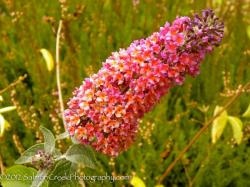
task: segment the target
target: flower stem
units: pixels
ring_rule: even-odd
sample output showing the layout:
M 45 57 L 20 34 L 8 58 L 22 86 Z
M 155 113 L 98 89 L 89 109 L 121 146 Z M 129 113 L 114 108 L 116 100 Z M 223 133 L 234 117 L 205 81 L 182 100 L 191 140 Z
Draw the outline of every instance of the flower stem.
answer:
M 1 173 L 0 174 L 3 175 L 4 173 L 4 167 L 2 157 L 0 154 L 0 171 Z
M 12 88 L 21 82 L 26 78 L 27 78 L 27 74 L 23 74 L 25 75 L 19 77 L 17 80 L 10 84 L 5 88 L 1 90 L 0 89 L 0 94 L 1 94 Z
M 174 167 L 175 165 L 184 155 L 191 147 L 199 138 L 208 128 L 213 121 L 218 117 L 220 116 L 220 114 L 231 106 L 243 92 L 243 90 L 247 89 L 250 85 L 250 82 L 248 82 L 245 86 L 240 88 L 236 94 L 230 99 L 218 113 L 207 121 L 204 125 L 195 135 L 188 144 L 179 154 L 175 160 L 170 164 L 163 174 L 159 179 L 158 182 L 159 184 L 163 182 L 164 178 L 167 177 L 167 176 Z
M 64 115 L 63 116 L 64 111 L 64 107 L 62 93 L 61 89 L 60 74 L 60 40 L 62 24 L 62 19 L 61 21 L 60 19 L 59 24 L 56 37 L 56 74 L 57 86 L 59 101 L 61 114 L 64 126 L 66 125 Z

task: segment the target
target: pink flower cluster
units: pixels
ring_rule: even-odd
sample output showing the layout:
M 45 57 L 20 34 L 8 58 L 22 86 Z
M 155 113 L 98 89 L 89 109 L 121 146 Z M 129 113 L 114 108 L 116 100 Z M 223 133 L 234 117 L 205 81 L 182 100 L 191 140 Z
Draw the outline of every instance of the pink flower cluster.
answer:
M 212 51 L 213 47 L 219 44 L 223 36 L 223 23 L 219 22 L 211 10 L 204 10 L 202 16 L 195 15 L 193 19 L 186 17 L 182 17 L 176 18 L 172 24 L 166 23 L 164 27 L 161 27 L 159 32 L 156 32 L 147 38 L 135 41 L 126 49 L 120 49 L 119 52 L 115 52 L 103 63 L 103 67 L 95 74 L 84 80 L 82 85 L 74 91 L 74 95 L 68 103 L 68 108 L 65 112 L 65 116 L 67 125 L 66 127 L 70 134 L 79 142 L 91 145 L 98 151 L 111 156 L 116 156 L 121 152 L 127 149 L 133 142 L 136 136 L 138 127 L 138 119 L 142 118 L 144 114 L 152 109 L 160 99 L 171 87 L 182 84 L 186 75 L 196 76 L 199 72 L 199 67 L 201 62 L 204 58 L 205 54 Z

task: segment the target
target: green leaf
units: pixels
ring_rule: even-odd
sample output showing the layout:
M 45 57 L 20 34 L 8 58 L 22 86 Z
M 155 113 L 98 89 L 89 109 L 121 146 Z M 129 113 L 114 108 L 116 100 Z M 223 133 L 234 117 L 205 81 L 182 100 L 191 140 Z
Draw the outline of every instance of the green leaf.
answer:
M 55 149 L 53 153 L 54 158 L 57 158 L 62 156 L 62 154 L 59 149 Z
M 212 128 L 212 134 L 211 132 L 212 138 L 212 143 L 217 143 L 215 142 L 219 139 L 223 132 L 227 122 L 227 113 L 228 112 L 224 111 L 213 121 Z M 217 105 L 214 112 L 214 116 L 218 114 L 222 109 L 222 107 L 218 106 Z
M 52 172 L 51 172 L 49 176 L 51 180 L 49 180 L 48 185 L 50 187 L 60 187 L 64 186 L 71 187 L 75 187 L 80 186 L 77 179 L 76 174 L 76 168 L 75 164 L 71 163 L 71 162 L 64 159 L 65 160 L 60 160 L 56 165 Z M 56 180 L 53 180 L 54 179 Z M 63 179 L 65 180 L 62 180 Z
M 242 130 L 243 126 L 242 122 L 239 118 L 231 116 L 230 117 L 229 115 L 228 120 L 232 127 L 233 131 L 233 136 L 237 143 L 238 144 L 240 144 L 242 140 L 243 136 L 243 134 Z
M 34 178 L 33 183 L 32 181 L 31 187 L 40 187 L 44 182 L 48 182 L 46 181 L 46 177 L 48 174 L 48 170 L 39 170 Z
M 146 187 L 145 182 L 144 184 L 143 180 L 136 176 L 133 176 L 133 177 L 130 182 L 133 187 Z
M 50 52 L 46 49 L 40 49 L 40 51 L 46 63 L 48 71 L 52 71 L 54 68 L 54 61 L 52 56 Z
M 4 133 L 5 128 L 5 124 L 4 126 L 5 123 L 5 120 L 3 116 L 0 114 L 0 137 L 2 137 Z
M 12 111 L 16 109 L 16 106 L 10 106 L 6 107 L 0 109 L 0 114 L 3 113 Z
M 10 126 L 8 122 L 9 121 L 6 121 L 4 117 L 2 117 L 4 116 L 0 114 L 0 137 L 2 137 L 3 136 L 6 129 Z
M 36 144 L 31 147 L 22 153 L 22 155 L 14 162 L 17 164 L 23 164 L 32 162 L 32 158 L 36 155 L 38 150 L 44 150 L 44 143 L 39 143 L 41 144 Z M 55 149 L 53 153 L 54 157 L 57 158 L 61 156 L 62 155 L 58 149 Z
M 213 3 L 218 6 L 219 5 L 220 6 L 222 4 L 223 0 L 213 0 Z
M 58 140 L 64 139 L 68 137 L 69 137 L 69 133 L 67 131 L 63 133 L 58 135 L 56 138 Z
M 85 145 L 78 144 L 74 144 L 68 149 L 65 155 L 65 158 L 70 161 L 74 163 L 81 164 L 86 167 L 93 168 L 93 169 L 96 168 L 96 159 L 94 154 L 92 150 L 89 146 Z
M 38 144 L 36 144 L 31 147 L 22 153 L 22 154 L 15 162 L 15 164 L 23 164 L 32 162 L 32 158 L 37 154 L 37 151 L 42 150 L 44 150 L 44 144 L 42 143 Z
M 56 140 L 52 132 L 43 126 L 40 126 L 40 130 L 41 130 L 44 136 L 44 148 L 46 153 L 50 153 L 50 154 L 54 151 L 55 147 L 55 144 Z
M 2 178 L 1 183 L 3 187 L 30 187 L 32 183 L 33 177 L 34 176 L 35 176 L 37 172 L 38 171 L 33 168 L 20 165 L 16 165 L 7 169 L 4 175 L 2 175 Z
M 165 186 L 161 184 L 160 185 L 156 185 L 153 187 L 163 187 Z
M 250 103 L 247 109 L 242 116 L 248 118 L 250 118 Z
M 248 25 L 246 30 L 248 38 L 250 39 L 250 26 Z

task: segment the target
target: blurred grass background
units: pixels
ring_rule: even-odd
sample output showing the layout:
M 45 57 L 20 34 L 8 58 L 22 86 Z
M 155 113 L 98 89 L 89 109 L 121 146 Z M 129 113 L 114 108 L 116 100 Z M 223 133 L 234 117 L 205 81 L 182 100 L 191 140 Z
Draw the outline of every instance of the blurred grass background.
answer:
M 149 186 L 154 186 L 159 178 L 167 167 L 180 151 L 211 116 L 216 105 L 223 105 L 239 86 L 250 80 L 250 0 L 209 0 L 205 1 L 187 0 L 76 0 L 67 1 L 45 0 L 41 1 L 33 0 L 0 0 L 0 89 L 4 88 L 20 76 L 28 74 L 23 84 L 19 84 L 13 89 L 3 94 L 4 101 L 0 103 L 0 107 L 11 105 L 17 105 L 17 111 L 4 114 L 11 126 L 0 140 L 0 153 L 5 167 L 11 166 L 22 151 L 37 142 L 41 141 L 41 136 L 38 131 L 38 125 L 43 124 L 58 135 L 64 131 L 59 115 L 59 106 L 56 89 L 55 71 L 49 72 L 38 49 L 45 48 L 55 54 L 55 34 L 60 18 L 64 20 L 63 35 L 61 49 L 61 77 L 65 104 L 72 95 L 73 89 L 81 84 L 82 80 L 99 69 L 102 63 L 112 52 L 128 46 L 133 40 L 149 36 L 167 21 L 171 22 L 177 15 L 190 16 L 194 13 L 209 7 L 215 10 L 217 16 L 225 22 L 225 35 L 222 45 L 216 49 L 212 54 L 207 56 L 201 68 L 201 73 L 196 79 L 188 78 L 183 86 L 172 89 L 169 94 L 164 97 L 154 110 L 145 116 L 141 123 L 140 129 L 136 143 L 126 152 L 114 160 L 102 155 L 97 155 L 100 165 L 99 170 L 84 170 L 85 174 L 91 175 L 102 175 L 106 173 L 116 175 L 137 175 Z M 250 186 L 250 121 L 244 120 L 244 140 L 240 145 L 236 145 L 230 128 L 226 128 L 222 137 L 215 145 L 211 144 L 210 130 L 206 132 L 177 165 L 164 182 L 164 186 L 241 186 Z M 249 93 L 244 93 L 228 112 L 233 115 L 238 117 L 245 111 L 250 102 Z M 93 186 L 127 186 L 129 182 L 121 181 L 114 184 L 107 182 L 103 184 L 97 183 Z M 59 142 L 59 148 L 65 150 L 70 142 Z

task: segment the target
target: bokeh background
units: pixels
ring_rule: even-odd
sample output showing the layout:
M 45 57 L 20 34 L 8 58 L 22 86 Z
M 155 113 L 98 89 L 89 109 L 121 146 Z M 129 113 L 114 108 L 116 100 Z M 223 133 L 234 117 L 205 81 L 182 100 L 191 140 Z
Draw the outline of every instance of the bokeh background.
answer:
M 102 63 L 112 52 L 128 46 L 133 40 L 149 36 L 167 21 L 171 22 L 178 15 L 190 16 L 195 12 L 200 13 L 202 9 L 211 8 L 215 10 L 217 16 L 225 22 L 225 36 L 221 45 L 211 54 L 207 56 L 202 65 L 201 74 L 195 79 L 189 77 L 183 85 L 172 89 L 151 112 L 146 115 L 141 122 L 137 140 L 130 149 L 114 159 L 98 154 L 97 158 L 100 165 L 98 170 L 83 170 L 86 175 L 135 175 L 141 178 L 147 186 L 154 186 L 167 167 L 195 134 L 213 114 L 216 105 L 222 105 L 236 93 L 239 86 L 250 80 L 250 0 L 125 0 L 41 0 L 0 0 L 0 90 L 6 87 L 20 76 L 27 74 L 27 79 L 2 94 L 3 99 L 0 103 L 0 107 L 15 105 L 18 110 L 3 114 L 10 126 L 0 138 L 0 150 L 1 162 L 5 168 L 11 167 L 23 151 L 35 143 L 43 141 L 37 127 L 42 124 L 57 134 L 63 133 L 64 129 L 59 113 L 59 106 L 56 85 L 55 70 L 49 72 L 39 50 L 46 47 L 55 57 L 55 36 L 59 20 L 63 18 L 64 24 L 61 45 L 61 75 L 63 96 L 65 104 L 72 95 L 74 88 L 80 85 L 83 79 L 98 71 Z M 221 138 L 215 144 L 211 144 L 211 129 L 205 132 L 198 141 L 176 166 L 164 181 L 164 186 L 213 186 L 217 187 L 232 186 L 246 187 L 250 185 L 250 121 L 243 118 L 243 142 L 238 146 L 232 138 L 232 131 L 230 126 L 226 127 Z M 240 117 L 250 103 L 250 94 L 246 91 L 228 111 L 229 114 Z M 129 181 L 120 181 L 113 184 L 108 182 L 92 184 L 86 181 L 87 186 L 129 186 Z M 59 142 L 59 148 L 64 151 L 71 142 L 67 140 Z

